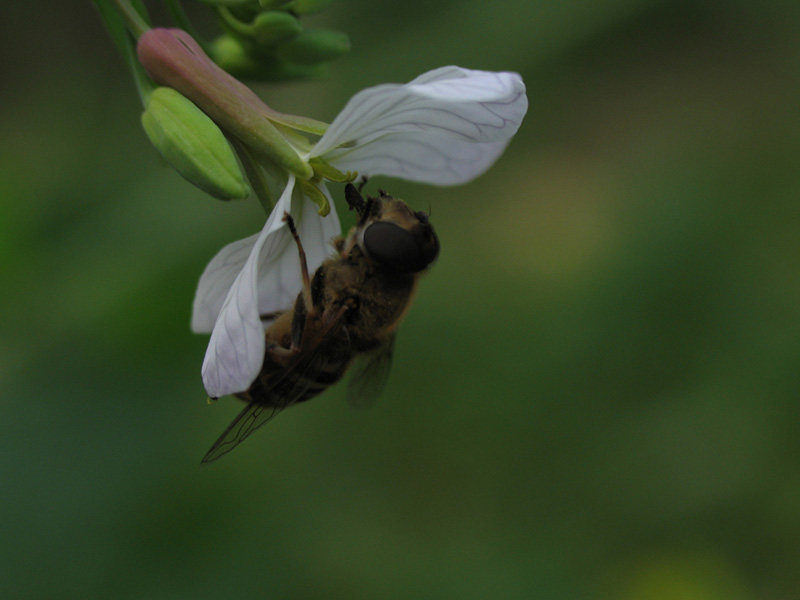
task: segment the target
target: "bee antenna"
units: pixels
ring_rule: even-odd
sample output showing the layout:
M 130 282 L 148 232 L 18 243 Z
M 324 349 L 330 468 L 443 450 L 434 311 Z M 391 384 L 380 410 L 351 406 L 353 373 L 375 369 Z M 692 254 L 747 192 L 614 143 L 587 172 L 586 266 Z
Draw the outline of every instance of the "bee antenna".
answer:
M 361 178 L 361 180 L 358 185 L 357 190 L 359 193 L 362 192 L 363 188 L 364 188 L 368 181 L 368 177 L 364 175 Z

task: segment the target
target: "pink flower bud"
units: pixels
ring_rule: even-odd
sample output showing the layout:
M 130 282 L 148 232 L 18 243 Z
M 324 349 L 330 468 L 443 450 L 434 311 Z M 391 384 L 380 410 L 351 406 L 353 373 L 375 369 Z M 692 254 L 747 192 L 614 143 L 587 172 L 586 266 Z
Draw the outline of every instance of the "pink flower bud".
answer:
M 176 89 L 198 106 L 223 129 L 256 152 L 267 156 L 278 165 L 303 178 L 309 178 L 314 172 L 270 120 L 276 113 L 245 85 L 224 71 L 211 60 L 189 34 L 179 29 L 154 28 L 149 30 L 140 37 L 137 46 L 138 58 L 150 76 L 156 83 Z

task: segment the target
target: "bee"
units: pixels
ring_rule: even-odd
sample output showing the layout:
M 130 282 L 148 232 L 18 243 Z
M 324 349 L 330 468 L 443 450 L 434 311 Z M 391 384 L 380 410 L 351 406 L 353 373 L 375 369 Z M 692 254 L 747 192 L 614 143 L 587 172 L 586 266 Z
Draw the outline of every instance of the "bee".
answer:
M 347 391 L 348 402 L 357 406 L 367 404 L 380 394 L 388 378 L 397 328 L 412 304 L 420 277 L 436 259 L 440 249 L 438 239 L 426 213 L 412 210 L 406 203 L 379 190 L 379 197 L 361 196 L 362 182 L 359 188 L 349 183 L 345 189 L 345 198 L 351 210 L 357 211 L 358 219 L 346 237 L 338 237 L 332 242 L 336 252 L 322 264 L 310 279 L 302 244 L 291 216 L 285 213 L 284 218 L 298 248 L 303 285 L 292 308 L 278 315 L 265 332 L 266 350 L 261 371 L 248 390 L 234 395 L 248 403 L 204 456 L 203 463 L 210 463 L 223 456 L 285 408 L 316 396 L 338 381 L 354 363 Z

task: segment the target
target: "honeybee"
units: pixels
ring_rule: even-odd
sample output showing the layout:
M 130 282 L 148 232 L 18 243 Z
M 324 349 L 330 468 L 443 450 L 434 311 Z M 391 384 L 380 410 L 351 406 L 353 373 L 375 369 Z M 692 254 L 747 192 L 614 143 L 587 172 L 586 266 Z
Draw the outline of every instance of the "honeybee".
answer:
M 349 209 L 357 211 L 358 220 L 346 237 L 338 237 L 332 242 L 336 252 L 321 265 L 310 280 L 302 244 L 290 214 L 283 214 L 299 252 L 303 286 L 292 308 L 278 315 L 265 332 L 266 350 L 262 369 L 249 389 L 234 395 L 248 403 L 204 456 L 203 463 L 213 462 L 231 450 L 285 408 L 316 396 L 341 379 L 355 361 L 347 391 L 348 400 L 355 405 L 366 404 L 380 394 L 388 377 L 397 327 L 412 305 L 420 277 L 439 255 L 439 242 L 426 213 L 412 210 L 406 203 L 379 190 L 379 197 L 361 196 L 360 188 L 349 183 L 344 190 Z

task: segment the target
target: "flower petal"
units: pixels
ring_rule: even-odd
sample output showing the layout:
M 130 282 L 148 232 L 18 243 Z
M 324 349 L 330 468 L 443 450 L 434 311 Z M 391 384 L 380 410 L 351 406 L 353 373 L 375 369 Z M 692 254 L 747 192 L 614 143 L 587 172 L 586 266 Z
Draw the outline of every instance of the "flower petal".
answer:
M 439 183 L 461 183 L 482 173 L 501 154 L 503 146 L 518 130 L 528 106 L 524 83 L 517 73 L 473 71 L 450 66 L 429 72 L 404 85 L 389 84 L 373 87 L 356 94 L 337 117 L 312 151 L 310 157 L 322 155 L 338 168 L 355 168 L 370 175 L 384 174 L 419 181 Z M 452 173 L 449 179 L 433 179 L 425 161 L 425 156 L 434 157 Z M 456 166 L 469 160 L 476 162 L 476 167 Z M 383 158 L 372 162 L 368 159 L 372 154 Z M 475 143 L 474 149 L 466 149 Z
M 388 135 L 373 142 L 348 149 L 338 149 L 328 153 L 326 157 L 330 164 L 343 171 L 354 171 L 371 176 L 384 175 L 434 185 L 452 185 L 465 183 L 484 173 L 500 156 L 507 145 L 507 141 L 482 143 L 478 144 L 445 138 L 427 133 L 408 133 Z
M 284 311 L 290 308 L 301 289 L 302 281 L 298 252 L 290 232 L 281 219 L 285 211 L 290 212 L 295 220 L 300 238 L 303 244 L 310 273 L 315 271 L 329 253 L 328 241 L 340 232 L 340 224 L 335 212 L 324 218 L 319 216 L 315 206 L 296 189 L 294 177 L 290 176 L 287 186 L 261 233 L 228 246 L 214 258 L 201 279 L 210 291 L 208 297 L 217 296 L 231 278 L 235 264 L 241 264 L 241 254 L 249 247 L 250 252 L 237 274 L 220 309 L 212 333 L 202 370 L 204 384 L 209 395 L 213 397 L 240 392 L 248 389 L 261 370 L 265 351 L 264 330 L 261 315 Z M 205 319 L 213 312 L 213 306 L 208 303 L 203 314 Z M 327 190 L 322 186 L 322 192 L 330 199 Z M 225 265 L 213 270 L 215 264 Z
M 213 329 L 223 304 L 234 281 L 241 271 L 251 252 L 254 245 L 261 234 L 259 233 L 227 245 L 209 262 L 200 279 L 193 303 L 191 326 L 192 331 L 196 333 L 210 333 Z
M 268 314 L 285 310 L 291 307 L 302 287 L 302 278 L 298 251 L 290 235 L 287 235 L 284 246 L 279 254 L 269 254 L 262 252 L 259 268 L 258 286 L 259 294 L 258 308 L 260 314 Z M 331 253 L 330 241 L 336 236 L 341 234 L 341 226 L 335 209 L 323 218 L 318 214 L 317 206 L 301 194 L 299 189 L 295 189 L 291 213 L 295 221 L 298 234 L 303 245 L 310 276 Z M 320 189 L 327 198 L 331 206 L 335 205 L 324 185 L 319 184 Z
M 264 328 L 261 322 L 258 307 L 258 264 L 265 258 L 275 255 L 292 238 L 282 221 L 283 212 L 290 210 L 292 193 L 294 186 L 294 177 L 290 176 L 286 188 L 252 247 L 251 252 L 229 290 L 212 332 L 202 368 L 202 377 L 206 390 L 211 397 L 217 397 L 246 390 L 261 370 L 265 350 Z

